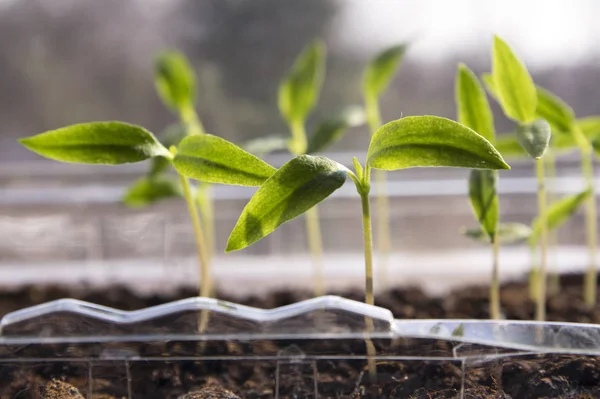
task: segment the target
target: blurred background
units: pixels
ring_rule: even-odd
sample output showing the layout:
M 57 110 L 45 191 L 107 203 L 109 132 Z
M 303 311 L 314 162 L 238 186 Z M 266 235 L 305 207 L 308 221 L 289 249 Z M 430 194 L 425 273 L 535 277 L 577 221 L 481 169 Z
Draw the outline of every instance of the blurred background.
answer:
M 329 0 L 0 0 L 0 284 L 11 285 L 40 280 L 110 282 L 119 279 L 150 287 L 155 281 L 193 284 L 196 271 L 193 239 L 184 202 L 174 199 L 134 212 L 120 204 L 124 191 L 148 166 L 139 164 L 115 167 L 66 165 L 43 159 L 19 146 L 17 139 L 69 124 L 97 120 L 120 120 L 139 124 L 158 134 L 177 119 L 160 102 L 153 84 L 153 60 L 160 51 L 170 48 L 182 50 L 194 66 L 198 81 L 197 109 L 207 131 L 238 143 L 269 134 L 286 133 L 287 129 L 277 110 L 277 85 L 303 47 L 316 36 L 324 39 L 328 49 L 326 78 L 320 102 L 308 123 L 309 132 L 317 120 L 350 105 L 361 104 L 361 73 L 368 60 L 389 45 L 410 43 L 400 71 L 381 101 L 384 122 L 408 115 L 432 114 L 455 119 L 454 84 L 457 62 L 463 62 L 479 74 L 490 70 L 490 48 L 494 32 L 507 40 L 526 63 L 536 82 L 567 100 L 579 117 L 600 114 L 600 2 L 595 0 L 547 1 L 421 0 L 417 1 Z M 490 276 L 489 250 L 462 237 L 459 228 L 476 226 L 467 200 L 467 171 L 452 169 L 416 169 L 389 174 L 393 255 L 389 281 L 432 283 L 432 278 L 451 275 L 458 282 Z M 214 187 L 218 255 L 214 265 L 217 278 L 226 286 L 245 289 L 234 282 L 258 277 L 266 285 L 311 283 L 311 270 L 302 220 L 294 220 L 250 249 L 226 256 L 222 251 L 228 235 L 253 190 L 234 187 Z M 326 260 L 326 277 L 339 285 L 362 278 L 360 204 L 350 183 L 320 207 Z M 530 223 L 536 211 L 533 163 L 514 160 L 512 171 L 500 174 L 502 220 Z M 558 268 L 582 268 L 586 263 L 582 217 L 575 217 L 558 235 L 563 248 L 551 258 Z M 370 137 L 366 126 L 351 131 L 325 155 L 348 165 L 354 155 L 363 160 Z M 583 189 L 576 153 L 559 158 L 556 191 L 560 196 Z M 525 247 L 507 248 L 502 261 L 506 276 L 519 276 L 529 264 Z M 497 132 L 510 132 L 513 127 L 494 102 Z M 285 154 L 273 154 L 267 160 L 278 167 L 288 159 Z

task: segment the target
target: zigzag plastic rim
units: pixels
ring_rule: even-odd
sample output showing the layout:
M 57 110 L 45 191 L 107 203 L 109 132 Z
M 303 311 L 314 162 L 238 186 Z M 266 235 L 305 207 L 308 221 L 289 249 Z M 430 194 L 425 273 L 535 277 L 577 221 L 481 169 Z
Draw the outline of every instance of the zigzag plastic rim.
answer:
M 294 333 L 269 333 L 268 339 L 319 338 L 328 339 L 371 336 L 377 338 L 441 340 L 455 342 L 455 355 L 468 352 L 471 344 L 534 353 L 562 353 L 588 355 L 600 355 L 600 325 L 572 323 L 522 321 L 460 320 L 395 320 L 390 310 L 335 296 L 324 296 L 269 310 L 260 309 L 218 300 L 196 297 L 134 311 L 124 311 L 73 299 L 57 300 L 10 313 L 4 316 L 0 322 L 0 345 L 18 342 L 22 344 L 40 342 L 33 337 L 20 338 L 1 334 L 7 327 L 52 314 L 69 314 L 74 317 L 91 318 L 112 325 L 133 325 L 143 322 L 183 312 L 198 312 L 206 310 L 239 320 L 248 320 L 259 324 L 279 322 L 292 317 L 297 317 L 317 311 L 345 312 L 360 321 L 366 317 L 379 321 L 381 325 L 390 327 L 368 334 L 363 331 L 353 331 L 349 334 L 316 332 L 308 334 L 300 329 Z M 220 335 L 219 339 L 266 339 L 264 335 L 241 331 Z M 187 332 L 180 334 L 166 334 L 163 339 L 182 338 L 204 340 L 212 338 L 198 333 L 191 334 Z M 128 337 L 93 337 L 88 337 L 87 342 L 105 342 L 109 340 L 127 340 Z M 82 342 L 78 337 L 50 337 L 55 342 Z M 144 338 L 144 331 L 134 333 L 134 339 Z M 154 341 L 161 336 L 152 335 Z

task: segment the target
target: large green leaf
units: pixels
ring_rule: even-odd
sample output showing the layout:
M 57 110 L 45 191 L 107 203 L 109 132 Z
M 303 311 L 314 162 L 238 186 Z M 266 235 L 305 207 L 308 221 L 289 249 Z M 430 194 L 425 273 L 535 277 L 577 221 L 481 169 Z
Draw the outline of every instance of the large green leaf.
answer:
M 259 186 L 277 170 L 255 156 L 249 153 L 232 143 L 219 137 L 207 134 L 186 137 L 180 144 L 174 159 L 174 165 L 179 174 L 205 182 L 247 186 Z
M 542 157 L 548 148 L 551 136 L 551 128 L 548 122 L 543 119 L 538 119 L 531 123 L 522 123 L 518 124 L 516 134 L 517 140 L 532 158 L 537 159 Z
M 137 162 L 156 156 L 170 156 L 168 150 L 158 142 L 156 138 L 148 131 L 142 127 L 121 122 L 92 122 L 72 125 L 18 140 L 30 150 L 48 158 L 64 162 L 94 164 L 119 164 Z
M 123 203 L 128 206 L 134 208 L 144 207 L 163 199 L 182 195 L 178 180 L 174 178 L 161 176 L 159 177 L 149 178 L 145 177 L 138 180 L 128 189 L 123 198 Z
M 578 119 L 576 122 L 579 127 L 581 131 L 587 138 L 592 139 L 596 138 L 596 137 L 600 136 L 600 117 L 596 116 L 591 116 L 593 117 L 589 117 Z
M 246 142 L 243 147 L 247 151 L 259 157 L 263 157 L 273 152 L 280 151 L 288 149 L 289 138 L 275 135 L 271 135 L 252 139 Z
M 186 58 L 182 53 L 175 51 L 167 51 L 158 56 L 155 63 L 155 85 L 160 96 L 165 105 L 178 112 L 183 112 L 193 106 L 195 99 L 195 77 L 193 71 Z
M 363 75 L 363 90 L 366 96 L 372 98 L 377 98 L 386 90 L 400 64 L 406 50 L 407 46 L 404 43 L 387 49 L 376 56 L 367 66 Z
M 283 166 L 259 188 L 244 209 L 229 238 L 227 246 L 227 252 L 242 249 L 256 242 L 269 234 L 282 224 L 302 214 L 326 198 L 344 184 L 348 171 L 343 165 L 324 157 L 305 155 L 301 155 L 294 158 Z
M 588 189 L 580 193 L 563 198 L 550 205 L 548 209 L 546 218 L 548 232 L 559 227 L 569 219 L 577 210 L 580 206 L 592 193 L 592 189 Z M 542 220 L 538 217 L 532 222 L 532 233 L 529 239 L 529 242 L 532 246 L 536 244 L 541 233 L 542 224 Z
M 306 47 L 296 60 L 289 74 L 284 78 L 279 87 L 278 103 L 280 112 L 285 119 L 290 123 L 299 122 L 304 121 L 317 102 L 323 81 L 324 77 L 326 51 L 324 43 L 318 39 Z
M 485 93 L 475 74 L 464 64 L 459 64 L 456 78 L 455 93 L 458 111 L 458 121 L 464 125 L 472 129 L 481 135 L 489 141 L 493 143 L 495 136 L 493 116 Z
M 448 119 L 434 116 L 412 116 L 387 123 L 377 130 L 372 137 L 367 156 L 367 164 L 374 168 L 388 170 L 394 170 L 413 167 L 444 166 L 483 169 L 510 169 L 498 151 L 486 139 L 467 127 Z
M 537 97 L 536 88 L 530 75 L 523 63 L 517 57 L 509 46 L 499 37 L 495 36 L 494 41 L 492 61 L 492 68 L 493 86 L 497 97 L 506 115 L 511 118 L 522 123 L 528 123 L 534 121 L 536 117 Z
M 499 135 L 499 137 L 494 143 L 494 147 L 501 153 L 503 157 L 508 158 L 520 158 L 529 157 L 528 153 L 525 150 L 521 145 L 517 139 L 516 133 L 505 134 Z
M 532 231 L 529 226 L 519 223 L 500 223 L 497 228 L 496 236 L 500 244 L 511 244 L 521 242 L 527 240 L 530 236 Z M 479 227 L 479 228 L 463 230 L 463 234 L 468 237 L 486 243 L 490 243 L 490 238 L 488 234 Z
M 364 109 L 360 107 L 349 107 L 335 117 L 321 122 L 318 126 L 315 133 L 310 137 L 306 153 L 314 153 L 322 151 L 340 139 L 346 132 L 349 128 L 359 126 L 365 122 L 365 116 Z
M 158 138 L 165 148 L 169 148 L 172 146 L 177 146 L 182 139 L 186 136 L 186 128 L 180 124 L 173 124 L 165 129 L 164 133 Z M 151 161 L 151 166 L 148 175 L 151 177 L 156 177 L 166 170 L 171 165 L 170 160 L 164 157 L 154 157 Z
M 547 120 L 550 125 L 553 132 L 557 133 L 570 134 L 575 123 L 575 115 L 571 107 L 558 97 L 549 91 L 539 86 L 536 85 L 538 102 L 536 110 L 537 117 Z
M 483 170 L 475 169 L 471 171 L 469 179 L 469 196 L 471 205 L 475 216 L 482 228 L 493 241 L 496 233 L 499 217 L 499 203 L 496 189 L 497 183 L 497 172 L 492 170 Z

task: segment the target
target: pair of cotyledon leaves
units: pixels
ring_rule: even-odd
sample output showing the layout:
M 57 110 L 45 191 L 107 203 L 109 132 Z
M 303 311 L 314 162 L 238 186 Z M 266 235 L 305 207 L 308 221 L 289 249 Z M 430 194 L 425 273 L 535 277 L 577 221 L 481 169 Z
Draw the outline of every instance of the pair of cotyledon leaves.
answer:
M 324 157 L 305 155 L 297 156 L 277 170 L 263 161 L 226 140 L 210 135 L 187 136 L 176 148 L 173 155 L 148 131 L 138 126 L 117 122 L 97 122 L 70 126 L 20 140 L 26 147 L 42 156 L 64 162 L 112 164 L 135 162 L 158 156 L 172 160 L 176 170 L 182 175 L 206 182 L 260 187 L 246 206 L 231 234 L 227 247 L 227 251 L 238 250 L 250 245 L 272 232 L 280 225 L 300 215 L 326 198 L 341 186 L 350 172 L 345 166 Z M 448 119 L 431 116 L 404 117 L 386 124 L 373 135 L 368 152 L 367 165 L 374 168 L 393 170 L 413 167 L 443 166 L 485 169 L 510 169 L 491 143 L 471 129 Z

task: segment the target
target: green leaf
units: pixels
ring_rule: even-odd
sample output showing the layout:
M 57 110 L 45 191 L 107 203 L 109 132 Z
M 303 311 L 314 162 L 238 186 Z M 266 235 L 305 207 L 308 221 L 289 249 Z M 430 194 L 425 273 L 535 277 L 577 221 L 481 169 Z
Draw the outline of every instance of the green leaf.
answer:
M 528 157 L 528 154 L 520 144 L 516 137 L 516 133 L 505 134 L 499 135 L 499 137 L 494 143 L 495 148 L 501 153 L 503 157 L 508 158 L 521 158 Z
M 18 140 L 28 149 L 44 157 L 64 162 L 92 164 L 119 164 L 137 162 L 156 156 L 163 156 L 170 157 L 168 150 L 160 144 L 152 134 L 142 127 L 121 122 L 92 122 L 72 125 Z
M 363 107 L 349 107 L 334 118 L 321 122 L 316 131 L 309 140 L 306 153 L 313 153 L 322 151 L 334 143 L 338 141 L 349 128 L 362 125 L 365 121 L 365 115 Z
M 263 157 L 271 153 L 278 151 L 287 150 L 288 146 L 289 139 L 288 137 L 276 136 L 266 136 L 253 139 L 246 142 L 243 147 L 245 150 L 259 157 Z
M 581 131 L 587 138 L 591 139 L 595 138 L 600 135 L 600 117 L 596 116 L 588 117 L 576 120 L 576 122 L 579 127 Z
M 520 124 L 517 127 L 516 136 L 518 141 L 531 157 L 535 159 L 541 158 L 544 154 L 548 147 L 551 136 L 551 128 L 548 122 L 543 119 L 538 119 L 532 123 Z
M 485 73 L 481 75 L 481 79 L 488 93 L 493 98 L 498 102 L 499 102 L 499 98 L 498 97 L 497 92 L 492 74 L 488 73 Z
M 275 168 L 230 142 L 219 137 L 207 134 L 186 137 L 180 144 L 174 159 L 174 166 L 179 174 L 205 182 L 247 186 L 259 186 L 275 172 Z
M 123 198 L 123 203 L 128 206 L 134 208 L 144 207 L 163 199 L 177 196 L 181 196 L 181 191 L 179 183 L 176 179 L 163 177 L 149 178 L 144 177 L 138 180 L 128 189 Z
M 497 172 L 492 170 L 483 170 L 475 169 L 471 171 L 469 179 L 469 196 L 471 205 L 475 216 L 482 228 L 492 240 L 495 236 L 499 218 L 499 203 L 496 189 L 497 183 Z
M 155 63 L 155 84 L 160 97 L 164 104 L 173 110 L 181 113 L 193 106 L 195 99 L 195 78 L 194 73 L 186 58 L 182 53 L 175 51 L 167 51 L 158 56 Z
M 559 200 L 554 203 L 548 208 L 546 218 L 548 231 L 556 229 L 568 220 L 577 210 L 584 201 L 592 194 L 592 190 L 588 188 L 588 189 L 578 194 L 569 196 Z M 539 238 L 541 232 L 542 222 L 538 216 L 532 223 L 532 233 L 529 239 L 530 245 L 535 245 Z
M 181 140 L 186 136 L 186 128 L 180 124 L 174 124 L 166 128 L 164 132 L 159 138 L 159 141 L 167 148 L 178 145 Z M 154 157 L 151 161 L 151 166 L 148 175 L 151 177 L 156 177 L 166 170 L 170 165 L 169 159 L 162 157 Z
M 500 244 L 511 244 L 521 242 L 527 240 L 530 236 L 532 231 L 529 226 L 519 223 L 500 223 L 497 228 L 496 236 Z M 468 229 L 463 231 L 464 235 L 475 240 L 487 243 L 490 243 L 490 236 L 479 227 L 475 229 Z
M 500 103 L 506 115 L 510 118 L 523 123 L 529 123 L 535 120 L 536 116 L 537 99 L 536 88 L 530 75 L 523 63 L 517 57 L 506 43 L 497 36 L 495 36 L 493 49 L 492 66 L 493 86 Z
M 374 168 L 388 170 L 394 170 L 415 167 L 440 166 L 463 167 L 481 169 L 510 169 L 498 151 L 493 147 L 491 143 L 471 129 L 449 119 L 433 116 L 412 116 L 387 123 L 377 130 L 372 137 L 367 156 L 367 164 Z
M 403 44 L 387 49 L 376 56 L 367 66 L 363 75 L 363 90 L 366 96 L 372 98 L 377 98 L 387 89 L 396 71 L 400 64 L 406 50 L 407 46 Z
M 493 116 L 485 93 L 475 74 L 464 64 L 459 64 L 457 73 L 455 90 L 456 99 L 458 110 L 458 121 L 464 125 L 472 129 L 481 135 L 489 141 L 493 143 L 495 135 Z
M 280 112 L 285 119 L 290 123 L 304 121 L 309 113 L 315 106 L 319 96 L 324 77 L 326 51 L 324 43 L 318 39 L 306 47 L 296 60 L 291 70 L 281 83 L 279 88 L 278 103 Z
M 302 214 L 326 198 L 344 184 L 348 171 L 344 166 L 325 157 L 305 155 L 301 155 L 294 158 L 283 166 L 259 188 L 244 209 L 229 238 L 226 251 L 240 250 L 256 242 L 269 234 L 282 224 Z
M 538 117 L 546 120 L 550 125 L 553 132 L 567 134 L 571 134 L 571 131 L 575 123 L 575 115 L 571 107 L 558 97 L 549 91 L 539 86 L 536 85 L 538 102 L 537 104 L 536 113 Z

